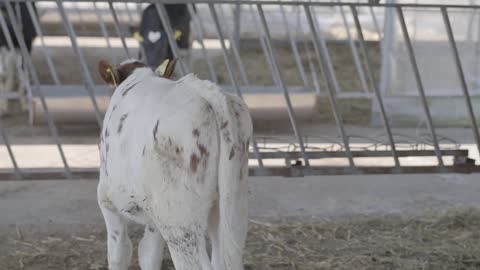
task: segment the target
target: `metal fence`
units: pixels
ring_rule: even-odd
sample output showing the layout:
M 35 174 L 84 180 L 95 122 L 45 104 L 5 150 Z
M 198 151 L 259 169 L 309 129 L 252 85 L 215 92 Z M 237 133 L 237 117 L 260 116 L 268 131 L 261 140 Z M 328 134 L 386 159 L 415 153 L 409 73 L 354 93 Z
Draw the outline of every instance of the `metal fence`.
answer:
M 194 65 L 177 46 L 164 4 L 172 2 L 188 4 L 192 20 L 192 38 L 196 43 L 197 61 L 202 63 L 199 76 L 217 82 L 225 89 L 253 102 L 269 102 L 268 98 L 254 95 L 278 95 L 292 133 L 268 135 L 257 133 L 251 149 L 250 175 L 257 176 L 275 175 L 284 176 L 298 176 L 328 174 L 477 172 L 480 168 L 471 157 L 478 155 L 480 138 L 469 87 L 450 19 L 451 13 L 462 11 L 475 15 L 480 6 L 445 4 L 372 4 L 368 2 L 316 1 L 181 1 L 154 1 L 159 16 L 165 27 L 173 54 L 181 60 L 177 71 L 182 75 L 196 69 Z M 26 1 L 37 35 L 37 51 L 35 56 L 28 52 L 20 24 L 13 22 L 13 37 L 8 31 L 7 21 L 18 22 L 17 3 L 24 2 L 0 0 L 6 7 L 5 16 L 0 16 L 0 27 L 10 50 L 14 49 L 14 39 L 18 40 L 23 62 L 17 65 L 21 83 L 26 92 L 30 123 L 46 123 L 52 141 L 47 144 L 56 146 L 62 167 L 41 166 L 31 167 L 20 165 L 16 153 L 15 124 L 4 125 L 9 116 L 0 119 L 0 134 L 11 164 L 0 170 L 0 179 L 30 179 L 97 178 L 97 166 L 71 166 L 72 161 L 65 152 L 65 139 L 69 134 L 59 134 L 59 123 L 80 113 L 71 107 L 79 103 L 79 96 L 90 101 L 85 107 L 85 118 L 101 127 L 108 100 L 108 88 L 100 83 L 90 60 L 105 57 L 116 63 L 123 59 L 134 57 L 141 49 L 130 36 L 129 27 L 137 25 L 142 9 L 149 3 L 117 0 L 106 2 L 72 1 L 43 1 L 43 7 L 35 14 L 31 1 Z M 405 14 L 417 10 L 428 10 L 441 16 L 454 68 L 457 74 L 464 104 L 473 136 L 472 148 L 467 149 L 444 136 L 438 134 L 429 103 Z M 377 67 L 378 58 L 371 55 L 376 51 L 384 50 L 389 40 L 392 25 L 398 25 L 412 71 L 417 93 L 428 133 L 418 136 L 394 127 L 385 102 L 386 96 L 385 69 Z M 379 114 L 383 131 L 375 136 L 358 136 L 347 127 L 340 103 L 344 99 L 351 103 L 357 102 L 355 96 L 370 99 Z M 308 125 L 299 121 L 296 103 L 292 101 L 295 95 L 307 95 L 307 99 L 324 101 L 338 133 L 326 139 L 312 131 L 306 132 Z M 357 89 L 348 92 L 335 64 L 331 44 L 338 43 L 347 47 L 353 69 L 346 75 L 356 78 Z M 337 13 L 344 37 L 334 39 L 326 34 L 320 18 L 331 12 Z M 56 48 L 50 43 L 63 36 L 70 43 L 74 59 L 55 59 Z M 98 36 L 104 43 L 93 56 L 85 53 L 83 36 Z M 250 69 L 261 61 L 265 64 L 269 78 L 268 83 L 258 81 Z M 286 69 L 282 62 L 285 50 L 289 53 L 290 69 Z M 246 63 L 245 52 L 257 52 L 254 60 Z M 216 57 L 212 53 L 207 42 L 213 39 L 216 43 Z M 4 94 L 1 98 L 13 100 L 23 95 L 11 96 Z M 406 159 L 416 157 L 414 164 Z M 73 70 L 62 75 L 68 67 Z

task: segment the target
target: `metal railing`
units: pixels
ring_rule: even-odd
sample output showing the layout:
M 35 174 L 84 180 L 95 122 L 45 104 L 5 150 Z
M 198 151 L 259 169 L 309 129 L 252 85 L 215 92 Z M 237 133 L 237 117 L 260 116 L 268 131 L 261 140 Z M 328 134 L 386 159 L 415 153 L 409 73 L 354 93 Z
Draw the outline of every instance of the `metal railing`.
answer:
M 282 96 L 293 136 L 281 139 L 273 137 L 268 144 L 263 135 L 256 133 L 252 147 L 250 175 L 269 175 L 296 176 L 330 174 L 477 172 L 480 168 L 470 158 L 473 154 L 457 145 L 453 148 L 440 142 L 445 138 L 439 135 L 435 126 L 414 48 L 403 11 L 414 9 L 428 9 L 441 14 L 443 21 L 451 54 L 458 77 L 476 148 L 480 152 L 480 138 L 470 92 L 449 16 L 449 10 L 477 10 L 480 6 L 475 5 L 433 4 L 377 4 L 334 1 L 327 2 L 313 1 L 193 1 L 181 0 L 177 1 L 152 1 L 164 26 L 174 55 L 180 59 L 179 71 L 183 76 L 192 69 L 177 47 L 164 5 L 172 2 L 188 4 L 193 26 L 192 36 L 197 42 L 210 79 L 243 98 L 253 92 L 263 94 L 262 89 L 248 73 L 249 68 L 242 57 L 243 48 L 240 30 L 246 19 L 257 31 L 256 40 L 263 55 L 273 83 L 268 93 L 277 93 Z M 63 167 L 28 168 L 20 166 L 17 161 L 9 129 L 0 118 L 0 134 L 12 166 L 0 170 L 0 179 L 96 178 L 98 171 L 97 167 L 72 168 L 65 153 L 56 118 L 51 114 L 45 90 L 66 89 L 72 86 L 63 84 L 50 49 L 45 43 L 47 31 L 41 16 L 36 15 L 32 6 L 32 1 L 0 0 L 6 7 L 6 17 L 0 16 L 1 31 L 6 38 L 8 49 L 14 50 L 14 39 L 19 41 L 19 49 L 25 64 L 17 67 L 29 98 L 38 100 L 54 144 L 61 158 Z M 380 42 L 388 36 L 382 32 L 379 21 L 372 7 L 396 14 L 409 60 L 412 69 L 429 134 L 427 139 L 416 140 L 393 131 L 391 118 L 385 104 L 385 94 L 380 87 L 377 73 L 371 53 L 371 40 L 367 41 L 362 19 L 369 17 Z M 103 112 L 99 100 L 106 88 L 97 83 L 79 41 L 72 17 L 77 11 L 67 4 L 80 2 L 91 3 L 98 28 L 98 34 L 105 39 L 105 47 L 111 50 L 105 57 L 117 63 L 119 56 L 112 52 L 113 37 L 120 39 L 123 59 L 134 56 L 125 27 L 139 18 L 144 2 L 115 0 L 101 3 L 79 0 L 74 1 L 52 0 L 47 2 L 53 4 L 50 8 L 57 12 L 77 61 L 70 65 L 79 65 L 83 84 L 76 89 L 84 89 L 94 112 L 94 120 L 100 128 L 103 120 Z M 319 24 L 319 8 L 335 8 L 339 13 L 346 36 L 345 40 L 351 55 L 355 72 L 350 76 L 357 76 L 361 87 L 358 96 L 371 98 L 378 108 L 384 132 L 381 139 L 368 138 L 361 143 L 352 144 L 355 135 L 347 130 L 339 102 L 343 94 L 354 95 L 342 89 L 332 55 L 331 44 Z M 304 131 L 304 125 L 300 125 L 292 96 L 296 93 L 286 80 L 286 76 L 278 56 L 279 46 L 289 48 L 300 83 L 299 92 L 311 94 L 313 99 L 326 96 L 331 109 L 338 136 L 326 143 L 311 142 L 317 137 Z M 51 82 L 47 84 L 39 78 L 38 70 L 45 67 L 36 66 L 28 50 L 19 24 L 12 23 L 13 36 L 8 30 L 7 21 L 17 22 L 19 18 L 14 7 L 19 3 L 26 3 L 35 28 Z M 206 45 L 207 37 L 206 22 L 208 18 L 219 44 L 228 79 L 220 82 L 219 67 Z M 436 157 L 436 164 L 404 165 L 401 159 L 408 157 Z M 364 158 L 382 158 L 394 160 L 392 165 L 378 166 L 375 162 L 365 165 L 359 165 L 358 160 Z M 282 27 L 273 26 L 266 13 L 277 9 Z M 284 29 L 287 42 L 281 45 L 272 32 L 273 27 Z M 235 16 L 234 27 L 227 27 L 229 19 L 224 8 L 230 8 Z M 319 159 L 347 159 L 347 162 L 322 164 Z M 292 24 L 292 18 L 296 16 L 303 23 Z M 452 162 L 445 164 L 445 157 L 453 157 Z M 133 4 L 138 5 L 134 11 L 130 9 Z

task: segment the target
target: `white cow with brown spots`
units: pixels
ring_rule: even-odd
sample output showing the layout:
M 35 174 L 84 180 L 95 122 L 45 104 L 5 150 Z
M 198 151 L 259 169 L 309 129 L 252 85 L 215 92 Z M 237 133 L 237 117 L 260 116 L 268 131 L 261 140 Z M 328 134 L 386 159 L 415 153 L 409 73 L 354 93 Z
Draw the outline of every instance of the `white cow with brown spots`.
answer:
M 107 83 L 117 85 L 105 116 L 100 145 L 101 164 L 98 191 L 98 201 L 106 223 L 108 236 L 108 261 L 110 269 L 127 269 L 131 259 L 132 245 L 127 233 L 127 224 L 131 221 L 145 225 L 145 234 L 139 245 L 139 260 L 141 269 L 160 269 L 165 243 L 169 248 L 176 270 L 243 269 L 242 260 L 247 231 L 247 199 L 248 149 L 252 134 L 252 125 L 247 106 L 237 97 L 224 92 L 212 82 L 200 80 L 191 74 L 176 81 L 160 77 L 142 63 L 130 59 L 115 68 L 102 60 L 99 65 L 100 74 Z M 207 253 L 206 236 L 210 239 L 212 246 L 211 261 Z

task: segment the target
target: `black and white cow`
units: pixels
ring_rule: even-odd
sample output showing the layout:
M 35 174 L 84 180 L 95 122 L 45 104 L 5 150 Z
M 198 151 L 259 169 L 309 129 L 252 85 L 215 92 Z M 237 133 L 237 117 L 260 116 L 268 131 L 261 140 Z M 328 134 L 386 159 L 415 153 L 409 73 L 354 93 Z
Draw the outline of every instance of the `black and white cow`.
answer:
M 144 48 L 146 61 L 149 66 L 153 68 L 157 67 L 166 59 L 173 59 L 173 55 L 172 50 L 168 41 L 167 35 L 154 3 L 147 7 L 143 12 L 140 24 L 140 34 L 142 38 L 141 46 Z M 176 39 L 177 45 L 180 49 L 188 49 L 190 46 L 190 25 L 191 17 L 186 4 L 166 4 L 165 8 Z
M 20 50 L 20 44 L 15 33 L 12 25 L 15 23 L 20 29 L 29 54 L 32 49 L 33 42 L 37 34 L 34 27 L 33 22 L 27 7 L 27 3 L 16 3 L 12 5 L 17 21 L 18 22 L 12 22 L 8 15 L 5 2 L 0 2 L 0 15 L 5 19 L 8 30 L 8 34 L 12 41 L 14 47 L 10 49 L 7 39 L 7 35 L 0 29 L 0 94 L 5 95 L 9 93 L 19 91 L 21 87 L 18 67 L 23 68 L 23 62 Z M 0 114 L 4 113 L 8 110 L 7 101 L 5 100 L 0 100 Z M 37 12 L 34 2 L 32 4 L 35 14 Z

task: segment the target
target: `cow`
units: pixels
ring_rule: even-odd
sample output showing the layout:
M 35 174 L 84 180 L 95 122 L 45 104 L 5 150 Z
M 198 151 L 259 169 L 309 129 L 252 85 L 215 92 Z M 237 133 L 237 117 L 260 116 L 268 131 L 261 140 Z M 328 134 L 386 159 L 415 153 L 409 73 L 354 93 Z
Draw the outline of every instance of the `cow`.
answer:
M 19 69 L 23 69 L 24 65 L 20 50 L 20 44 L 16 36 L 9 16 L 8 15 L 6 8 L 7 3 L 1 2 L 0 5 L 0 14 L 5 20 L 9 35 L 13 44 L 13 48 L 10 48 L 7 39 L 7 35 L 0 29 L 0 95 L 5 95 L 14 92 L 20 92 L 21 87 Z M 19 23 L 16 23 L 20 28 L 28 53 L 31 53 L 33 41 L 37 35 L 26 3 L 14 3 L 12 7 Z M 0 107 L 0 115 L 9 111 L 7 100 L 2 100 Z M 33 10 L 36 15 L 36 8 L 34 3 L 32 3 Z
M 147 65 L 137 60 L 127 60 L 115 67 L 103 60 L 98 65 L 99 72 L 104 81 L 115 88 L 105 115 L 99 143 L 100 161 L 100 178 L 97 190 L 98 203 L 106 223 L 107 233 L 108 264 L 110 269 L 127 269 L 131 259 L 132 245 L 127 233 L 127 225 L 131 222 L 145 225 L 144 235 L 138 249 L 140 269 L 160 269 L 164 246 L 168 246 L 176 270 L 206 270 L 243 269 L 242 259 L 247 233 L 248 187 L 247 183 L 249 142 L 252 138 L 252 121 L 246 105 L 242 99 L 223 91 L 213 82 L 198 79 L 194 74 L 189 74 L 175 81 L 158 75 Z M 207 252 L 206 237 L 211 241 L 211 260 Z
M 165 59 L 173 59 L 173 55 L 172 50 L 168 41 L 167 35 L 164 27 L 156 9 L 155 4 L 151 4 L 143 11 L 139 28 L 140 40 L 141 45 L 144 51 L 147 64 L 152 68 L 155 68 L 161 64 Z M 185 51 L 189 49 L 190 45 L 190 25 L 191 17 L 186 4 L 165 4 L 165 9 L 171 25 L 178 48 Z

